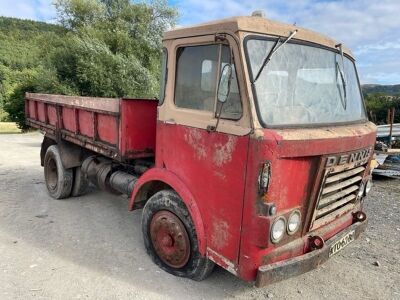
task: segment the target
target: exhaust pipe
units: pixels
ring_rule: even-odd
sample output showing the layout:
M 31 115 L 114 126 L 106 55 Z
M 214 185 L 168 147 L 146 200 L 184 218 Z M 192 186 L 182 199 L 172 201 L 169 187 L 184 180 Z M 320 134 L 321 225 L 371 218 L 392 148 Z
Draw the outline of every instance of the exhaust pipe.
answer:
M 120 192 L 129 196 L 131 195 L 137 180 L 139 179 L 135 176 L 130 174 L 122 171 L 117 171 L 113 173 L 112 173 L 109 180 L 110 186 L 114 189 Z
M 112 161 L 95 156 L 91 156 L 83 161 L 81 169 L 90 181 L 94 184 L 101 189 L 109 192 L 115 194 L 124 194 L 130 196 L 133 190 L 138 177 L 130 174 L 126 172 L 118 170 L 118 166 L 114 165 Z

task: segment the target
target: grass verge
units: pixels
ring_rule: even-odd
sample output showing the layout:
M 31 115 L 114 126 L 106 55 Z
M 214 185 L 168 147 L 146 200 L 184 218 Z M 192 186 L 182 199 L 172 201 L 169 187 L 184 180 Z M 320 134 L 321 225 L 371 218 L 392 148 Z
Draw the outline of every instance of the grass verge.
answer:
M 20 133 L 21 133 L 21 130 L 17 127 L 16 123 L 10 122 L 0 122 L 0 134 Z

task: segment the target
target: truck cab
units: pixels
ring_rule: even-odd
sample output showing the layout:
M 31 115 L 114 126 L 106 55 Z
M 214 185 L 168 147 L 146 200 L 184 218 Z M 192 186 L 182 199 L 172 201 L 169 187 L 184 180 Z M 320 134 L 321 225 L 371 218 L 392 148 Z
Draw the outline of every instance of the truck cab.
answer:
M 158 110 L 156 167 L 171 172 L 178 177 L 187 188 L 201 216 L 204 238 L 201 249 L 208 258 L 245 280 L 257 280 L 258 286 L 312 269 L 334 253 L 333 242 L 342 238 L 343 245 L 357 237 L 364 230 L 366 219 L 362 206 L 366 187 L 371 188 L 369 164 L 375 139 L 376 128 L 367 118 L 354 59 L 349 50 L 331 39 L 305 29 L 268 20 L 260 16 L 232 18 L 167 32 L 163 39 L 164 51 L 162 86 Z M 220 102 L 224 71 L 229 64 L 232 68 L 228 96 Z M 276 50 L 266 63 L 266 57 Z

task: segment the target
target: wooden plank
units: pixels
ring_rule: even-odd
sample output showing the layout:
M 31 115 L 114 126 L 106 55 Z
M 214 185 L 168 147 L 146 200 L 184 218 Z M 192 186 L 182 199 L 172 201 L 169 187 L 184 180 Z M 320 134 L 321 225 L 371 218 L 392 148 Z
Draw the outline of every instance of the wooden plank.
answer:
M 93 110 L 97 110 L 115 113 L 119 113 L 120 109 L 120 98 L 111 98 L 89 97 L 67 96 L 60 95 L 42 94 L 30 93 L 26 93 L 25 98 L 29 100 L 40 101 L 44 102 L 70 106 L 83 108 Z

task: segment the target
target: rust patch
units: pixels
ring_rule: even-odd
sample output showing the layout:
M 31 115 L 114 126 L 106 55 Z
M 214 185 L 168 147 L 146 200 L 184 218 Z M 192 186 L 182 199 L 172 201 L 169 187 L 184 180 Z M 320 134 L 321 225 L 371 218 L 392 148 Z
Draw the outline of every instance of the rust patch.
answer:
M 229 226 L 227 222 L 223 220 L 214 220 L 212 224 L 213 228 L 213 234 L 211 239 L 212 243 L 212 244 L 216 249 L 220 250 L 225 247 L 228 243 L 229 235 L 228 230 Z
M 205 159 L 207 155 L 206 153 L 206 149 L 203 142 L 201 133 L 198 131 L 193 129 L 189 129 L 185 134 L 184 137 L 186 142 L 193 148 L 196 158 L 200 160 Z
M 219 167 L 231 161 L 232 159 L 232 154 L 235 148 L 237 140 L 237 138 L 233 136 L 228 136 L 228 140 L 225 144 L 221 144 L 221 143 L 214 145 L 215 149 L 213 157 L 213 162 Z

